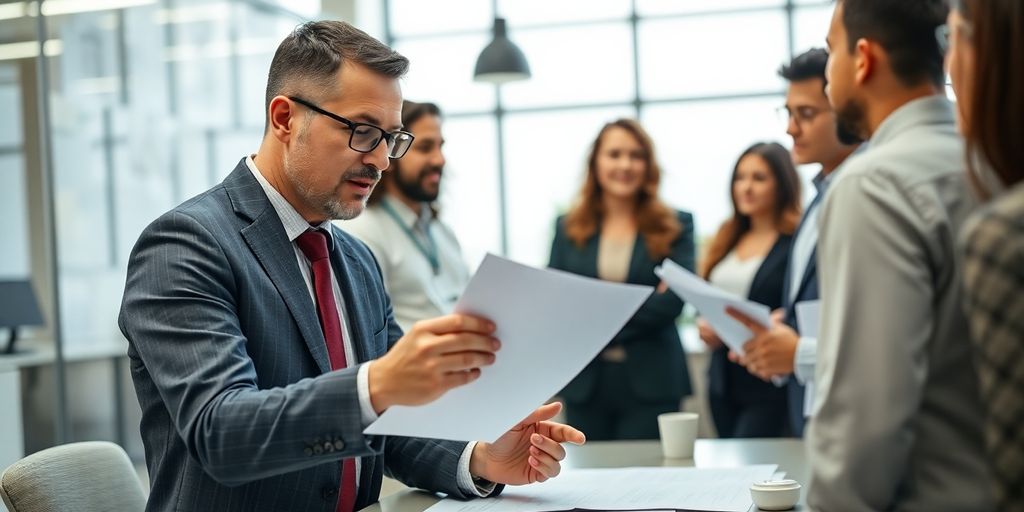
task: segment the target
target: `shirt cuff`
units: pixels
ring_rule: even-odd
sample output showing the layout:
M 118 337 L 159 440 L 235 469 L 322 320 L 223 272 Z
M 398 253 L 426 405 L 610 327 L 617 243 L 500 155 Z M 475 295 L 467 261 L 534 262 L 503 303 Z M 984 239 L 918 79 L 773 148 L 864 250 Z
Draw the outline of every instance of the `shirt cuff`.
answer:
M 367 427 L 379 418 L 372 405 L 369 389 L 368 377 L 369 367 L 371 363 L 367 362 L 359 366 L 357 377 L 357 386 L 361 411 L 361 419 L 363 427 Z
M 473 441 L 468 443 L 459 459 L 457 471 L 457 483 L 460 490 L 469 495 L 480 497 L 489 497 L 494 491 L 497 484 L 481 479 L 474 479 L 470 472 L 470 459 L 477 442 Z
M 813 382 L 815 373 L 817 338 L 813 337 L 800 337 L 798 341 L 797 348 L 794 357 L 794 374 L 801 384 L 805 384 L 808 382 Z

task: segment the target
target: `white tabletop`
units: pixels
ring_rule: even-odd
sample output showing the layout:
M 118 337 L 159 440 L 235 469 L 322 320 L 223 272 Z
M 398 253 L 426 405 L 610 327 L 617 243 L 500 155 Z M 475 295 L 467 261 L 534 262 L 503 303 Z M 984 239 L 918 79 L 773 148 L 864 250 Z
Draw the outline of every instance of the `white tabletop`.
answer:
M 758 464 L 777 464 L 780 471 L 786 472 L 788 478 L 796 480 L 806 488 L 809 472 L 802 440 L 796 439 L 701 439 L 696 442 L 694 459 L 663 459 L 658 441 L 635 441 L 589 442 L 583 446 L 568 445 L 564 467 L 575 468 L 625 467 L 638 466 L 692 466 L 704 468 L 724 468 Z M 420 512 L 428 508 L 438 501 L 438 496 L 424 492 L 413 490 L 404 490 L 385 498 L 379 503 L 366 508 L 365 512 Z M 802 490 L 800 503 L 795 510 L 806 510 L 804 504 L 805 494 Z

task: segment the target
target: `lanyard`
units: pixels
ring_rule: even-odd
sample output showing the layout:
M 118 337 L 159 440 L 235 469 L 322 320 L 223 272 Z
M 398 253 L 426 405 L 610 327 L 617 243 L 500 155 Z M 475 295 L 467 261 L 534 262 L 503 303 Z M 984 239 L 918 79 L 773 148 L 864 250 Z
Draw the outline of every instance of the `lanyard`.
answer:
M 429 248 L 425 246 L 412 230 L 410 227 L 406 226 L 398 214 L 388 202 L 387 200 L 380 201 L 380 203 L 389 215 L 399 227 L 403 230 L 405 234 L 413 243 L 419 251 L 428 261 L 435 275 L 440 274 L 440 266 L 438 257 L 436 244 L 428 226 L 425 234 L 429 242 Z

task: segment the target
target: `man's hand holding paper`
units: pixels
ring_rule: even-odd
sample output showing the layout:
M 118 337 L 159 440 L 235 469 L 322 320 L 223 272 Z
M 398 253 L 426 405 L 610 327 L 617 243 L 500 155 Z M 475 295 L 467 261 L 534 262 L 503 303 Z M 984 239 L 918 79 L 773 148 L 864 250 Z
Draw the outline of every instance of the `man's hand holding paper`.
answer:
M 480 442 L 475 446 L 470 462 L 470 473 L 490 481 L 512 485 L 522 485 L 545 481 L 558 475 L 561 470 L 561 462 L 567 455 L 561 443 L 568 442 L 579 445 L 585 442 L 585 434 L 570 426 L 549 421 L 561 410 L 561 403 L 552 403 L 539 407 L 528 417 L 507 432 L 493 443 Z
M 397 404 L 390 407 L 363 432 L 373 435 L 394 435 L 467 441 L 480 440 L 500 443 L 508 431 L 562 388 L 599 353 L 652 293 L 652 287 L 611 283 L 554 270 L 536 269 L 489 255 L 481 265 L 455 308 L 459 314 L 489 319 L 497 326 L 494 332 L 479 331 L 478 336 L 490 336 L 501 339 L 501 348 L 491 365 L 484 365 L 488 350 L 463 347 L 462 352 L 482 352 L 482 356 L 469 356 L 473 361 L 455 361 L 456 365 L 470 364 L 469 368 L 481 368 L 479 377 L 468 384 L 451 388 L 434 401 L 413 407 Z M 542 452 L 538 462 L 549 462 Z M 536 447 L 545 452 L 544 445 Z
M 788 375 L 793 372 L 795 354 L 799 336 L 793 329 L 781 321 L 779 315 L 773 315 L 770 323 L 767 327 L 751 317 L 736 309 L 728 308 L 727 313 L 749 329 L 754 335 L 743 345 L 744 351 L 743 355 L 735 354 L 730 354 L 730 359 L 744 366 L 752 374 L 766 381 L 782 376 Z
M 733 351 L 743 356 L 744 352 L 743 346 L 754 334 L 746 325 L 727 314 L 726 308 L 731 307 L 741 312 L 762 325 L 770 325 L 770 310 L 767 306 L 750 301 L 716 288 L 688 270 L 670 260 L 666 259 L 656 271 L 657 275 L 665 281 L 674 292 L 697 309 L 722 341 Z

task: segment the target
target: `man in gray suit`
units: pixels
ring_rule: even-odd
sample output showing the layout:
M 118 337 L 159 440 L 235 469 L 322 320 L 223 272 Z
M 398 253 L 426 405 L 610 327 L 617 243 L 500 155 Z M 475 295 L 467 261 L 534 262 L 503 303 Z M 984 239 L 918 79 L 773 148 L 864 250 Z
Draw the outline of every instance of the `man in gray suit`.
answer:
M 266 131 L 258 153 L 245 157 L 222 183 L 166 213 L 145 229 L 131 255 L 119 324 L 128 340 L 132 374 L 143 415 L 141 426 L 151 481 L 148 510 L 289 510 L 352 511 L 377 501 L 383 473 L 410 485 L 460 498 L 497 494 L 501 484 L 526 484 L 557 476 L 565 454 L 562 442 L 583 443 L 582 432 L 548 420 L 558 412 L 559 404 L 541 407 L 494 443 L 466 443 L 363 435 L 363 428 L 390 406 L 424 404 L 480 376 L 480 368 L 493 363 L 501 343 L 492 336 L 495 326 L 486 319 L 456 314 L 418 323 L 404 334 L 395 322 L 376 262 L 366 246 L 332 226 L 330 220 L 355 218 L 391 158 L 402 157 L 413 137 L 400 129 L 402 98 L 398 80 L 409 66 L 405 58 L 347 23 L 326 21 L 303 24 L 281 43 L 271 63 L 266 94 Z
M 965 179 L 961 140 L 957 137 L 953 107 L 944 96 L 944 62 L 934 33 L 946 18 L 947 6 L 943 0 L 838 0 L 829 31 L 828 93 L 842 125 L 870 142 L 866 150 L 848 159 L 823 202 L 818 254 L 822 309 L 816 376 L 819 392 L 808 435 L 812 474 L 807 503 L 815 509 L 853 511 L 908 510 L 947 511 L 992 510 L 982 437 L 982 410 L 961 301 L 961 259 L 955 248 L 956 234 L 974 204 Z

